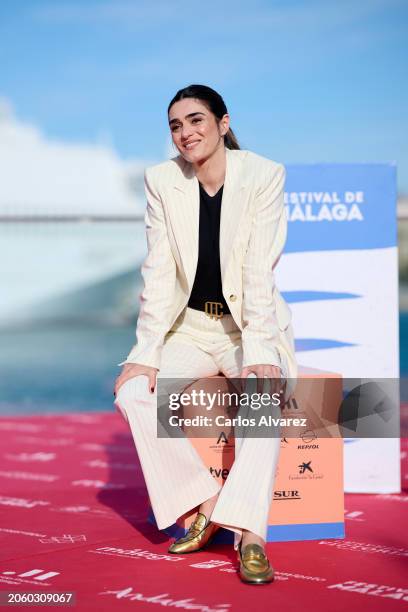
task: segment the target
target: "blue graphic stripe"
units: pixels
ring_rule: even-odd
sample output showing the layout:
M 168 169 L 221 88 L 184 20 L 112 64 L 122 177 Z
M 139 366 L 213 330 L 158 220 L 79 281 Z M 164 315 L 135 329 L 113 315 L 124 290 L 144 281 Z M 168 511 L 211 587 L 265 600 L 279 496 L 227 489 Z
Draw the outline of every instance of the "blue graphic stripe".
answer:
M 286 291 L 282 292 L 282 295 L 287 302 L 290 303 L 307 302 L 311 301 L 339 299 L 351 299 L 360 298 L 363 296 L 358 294 L 345 292 L 317 291 L 307 290 L 300 290 L 296 291 Z
M 298 352 L 318 350 L 327 349 L 357 346 L 358 345 L 354 343 L 344 342 L 336 340 L 320 338 L 302 338 L 298 339 L 295 339 L 295 350 Z
M 345 538 L 345 533 L 344 522 L 333 522 L 329 523 L 304 524 L 282 525 L 269 525 L 267 533 L 267 541 L 288 541 L 309 540 L 331 538 Z

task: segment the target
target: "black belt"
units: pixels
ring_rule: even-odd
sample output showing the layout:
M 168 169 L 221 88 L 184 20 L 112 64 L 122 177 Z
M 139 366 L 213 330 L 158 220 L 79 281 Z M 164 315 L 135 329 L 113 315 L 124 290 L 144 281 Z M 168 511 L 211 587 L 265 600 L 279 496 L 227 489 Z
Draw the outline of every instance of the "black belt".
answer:
M 204 301 L 206 302 L 198 301 L 190 301 L 187 306 L 197 310 L 204 311 L 209 318 L 218 319 L 222 318 L 225 315 L 230 314 L 230 312 L 224 312 L 225 305 L 221 302 L 217 301 Z

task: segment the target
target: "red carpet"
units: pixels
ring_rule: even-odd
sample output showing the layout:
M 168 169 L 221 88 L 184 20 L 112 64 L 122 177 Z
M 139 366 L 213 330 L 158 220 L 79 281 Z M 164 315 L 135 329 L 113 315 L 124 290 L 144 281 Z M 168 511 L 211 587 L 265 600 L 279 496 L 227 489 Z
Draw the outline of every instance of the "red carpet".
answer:
M 346 539 L 268 543 L 268 555 L 275 569 L 275 580 L 272 584 L 256 586 L 242 584 L 236 572 L 237 564 L 232 545 L 215 545 L 204 552 L 181 556 L 167 555 L 169 539 L 146 521 L 148 502 L 143 479 L 130 432 L 118 414 L 91 413 L 0 419 L 0 433 L 2 441 L 2 461 L 0 467 L 0 532 L 1 552 L 0 591 L 56 593 L 74 591 L 76 595 L 75 609 L 83 611 L 142 610 L 157 610 L 161 607 L 203 611 L 220 610 L 352 610 L 400 610 L 408 608 L 408 576 L 407 572 L 408 542 L 406 512 L 408 505 L 408 438 L 401 442 L 403 490 L 401 495 L 346 495 Z M 29 609 L 28 605 L 16 609 Z

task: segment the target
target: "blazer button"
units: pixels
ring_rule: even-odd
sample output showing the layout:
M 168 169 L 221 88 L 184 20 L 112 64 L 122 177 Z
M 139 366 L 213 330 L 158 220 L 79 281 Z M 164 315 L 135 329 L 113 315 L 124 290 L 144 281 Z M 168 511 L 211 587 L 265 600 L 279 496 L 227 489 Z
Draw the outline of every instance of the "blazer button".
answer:
M 237 296 L 233 294 L 232 294 L 229 297 L 230 301 L 234 302 L 235 300 L 236 302 Z

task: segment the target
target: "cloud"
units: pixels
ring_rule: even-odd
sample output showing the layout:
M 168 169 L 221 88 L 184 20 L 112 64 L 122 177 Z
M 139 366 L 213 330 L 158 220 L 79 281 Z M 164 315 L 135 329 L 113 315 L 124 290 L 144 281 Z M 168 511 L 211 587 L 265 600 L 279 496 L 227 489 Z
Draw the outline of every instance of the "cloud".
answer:
M 142 160 L 130 160 L 125 162 L 108 143 L 109 135 L 104 135 L 105 144 L 91 143 L 68 143 L 61 141 L 47 139 L 38 127 L 21 121 L 15 117 L 10 101 L 3 98 L 0 102 L 0 166 L 2 170 L 2 180 L 0 184 L 0 215 L 66 215 L 79 214 L 102 215 L 141 215 L 145 209 L 143 182 L 144 167 L 152 162 Z

